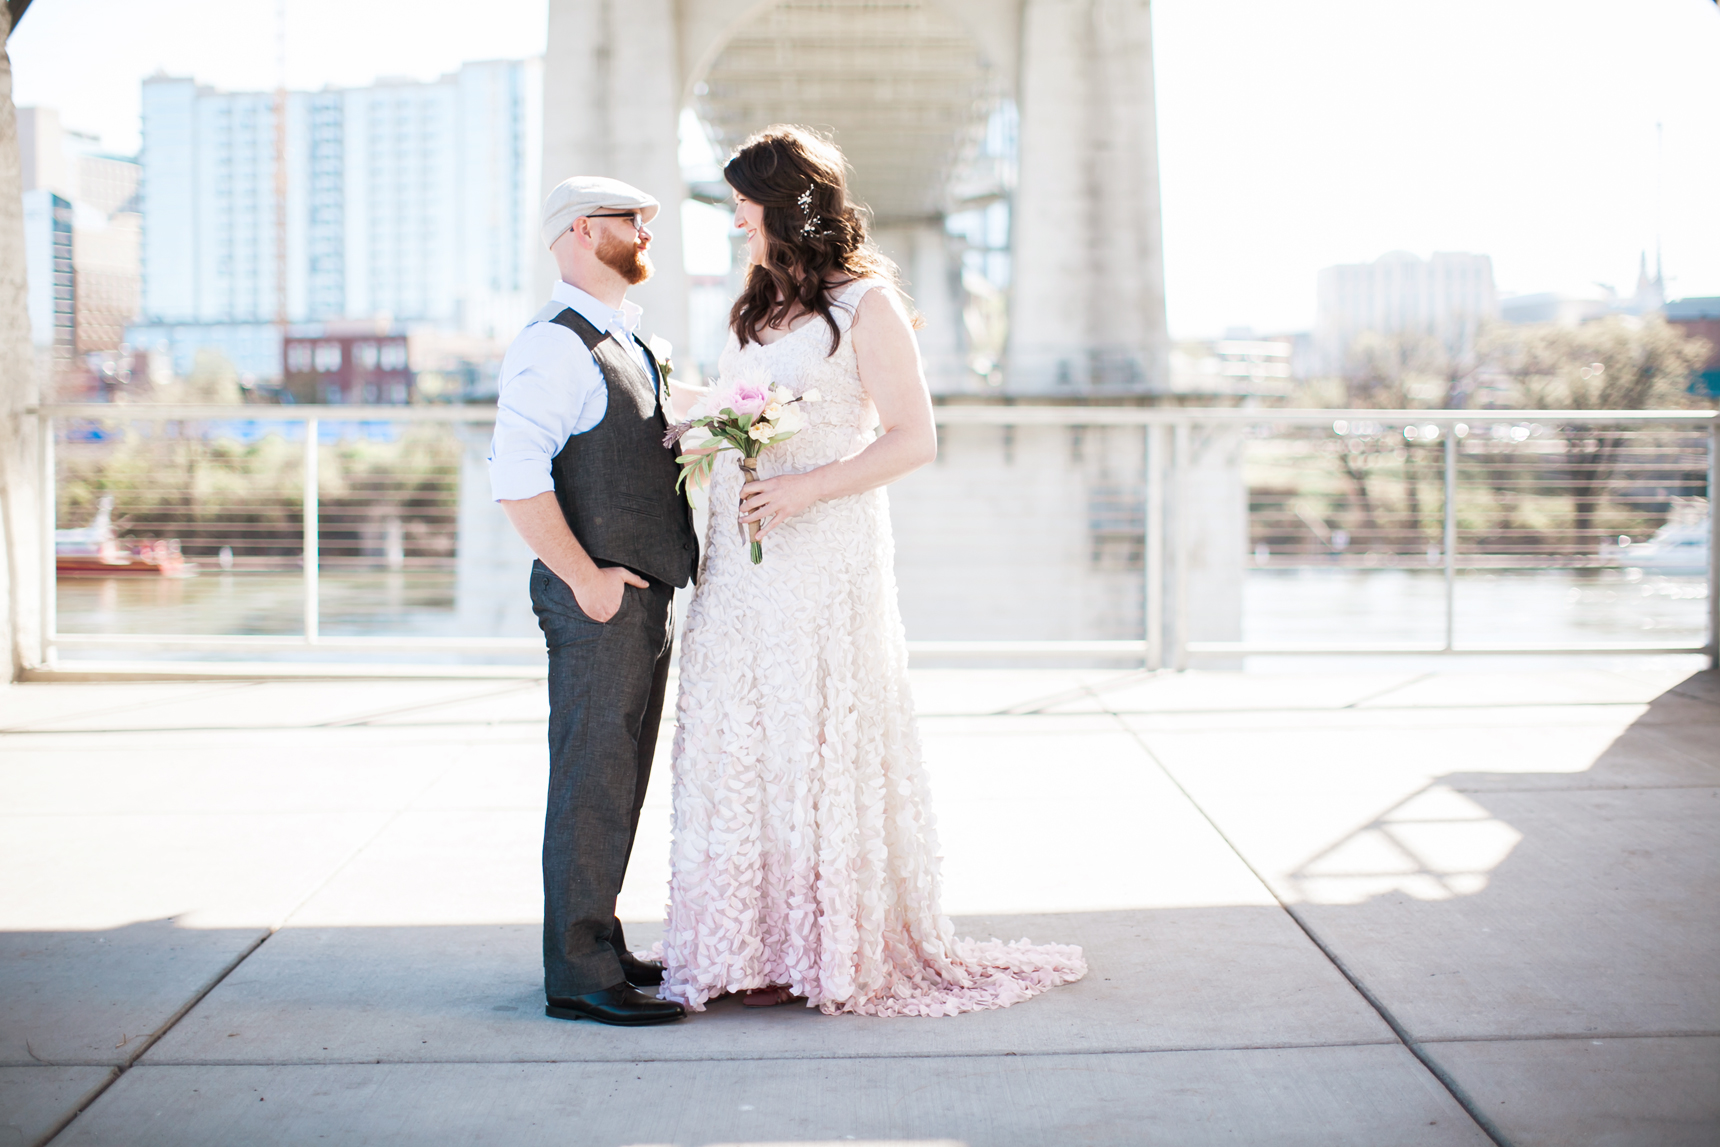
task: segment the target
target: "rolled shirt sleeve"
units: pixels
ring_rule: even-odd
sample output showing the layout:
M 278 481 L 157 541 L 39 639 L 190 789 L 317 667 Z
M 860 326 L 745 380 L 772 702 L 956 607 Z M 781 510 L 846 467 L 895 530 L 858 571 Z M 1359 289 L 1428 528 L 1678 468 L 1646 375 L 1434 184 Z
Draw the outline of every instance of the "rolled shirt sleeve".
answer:
M 554 489 L 551 462 L 571 436 L 588 430 L 600 422 L 607 408 L 607 387 L 593 356 L 573 332 L 556 323 L 532 322 L 517 336 L 504 357 L 498 383 L 498 410 L 488 465 L 493 500 L 523 500 Z

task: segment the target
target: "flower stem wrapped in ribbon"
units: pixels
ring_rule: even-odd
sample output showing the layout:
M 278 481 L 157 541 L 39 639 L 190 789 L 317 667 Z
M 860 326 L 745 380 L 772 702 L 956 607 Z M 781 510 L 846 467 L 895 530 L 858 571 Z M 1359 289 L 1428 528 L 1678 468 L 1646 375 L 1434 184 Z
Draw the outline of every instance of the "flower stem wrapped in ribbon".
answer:
M 683 466 L 676 488 L 684 488 L 690 500 L 694 489 L 708 484 L 718 453 L 732 449 L 741 453 L 740 466 L 748 481 L 757 481 L 757 458 L 764 448 L 789 439 L 805 425 L 805 415 L 799 404 L 821 398 L 815 389 L 798 395 L 764 380 L 745 377 L 721 381 L 690 410 L 688 419 L 669 428 L 664 440 L 664 446 L 682 446 L 677 461 Z M 760 522 L 746 523 L 752 564 L 762 563 L 763 550 L 759 537 Z

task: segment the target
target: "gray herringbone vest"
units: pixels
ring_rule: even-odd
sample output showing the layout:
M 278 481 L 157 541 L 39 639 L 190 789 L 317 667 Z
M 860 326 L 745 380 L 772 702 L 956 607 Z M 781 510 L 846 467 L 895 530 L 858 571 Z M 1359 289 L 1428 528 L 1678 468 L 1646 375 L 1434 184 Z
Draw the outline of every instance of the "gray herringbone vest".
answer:
M 593 355 L 607 384 L 607 410 L 597 426 L 570 437 L 552 462 L 554 490 L 570 529 L 592 559 L 602 565 L 619 565 L 675 587 L 686 586 L 696 572 L 698 556 L 696 536 L 687 502 L 675 489 L 679 469 L 675 450 L 661 445 L 667 426 L 652 378 L 647 377 L 631 354 L 606 331 L 601 331 L 569 307 L 550 320 L 575 332 Z M 648 349 L 644 353 L 656 372 L 656 364 Z

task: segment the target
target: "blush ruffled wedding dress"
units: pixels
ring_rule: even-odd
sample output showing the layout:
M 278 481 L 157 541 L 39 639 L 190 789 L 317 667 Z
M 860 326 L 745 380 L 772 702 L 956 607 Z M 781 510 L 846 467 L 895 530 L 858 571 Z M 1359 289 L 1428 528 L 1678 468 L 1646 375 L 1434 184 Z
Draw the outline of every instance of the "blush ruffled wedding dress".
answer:
M 720 994 L 783 985 L 827 1013 L 939 1016 L 1010 1005 L 1086 974 L 1079 947 L 957 939 L 941 909 L 938 849 L 906 672 L 907 656 L 893 573 L 893 544 L 884 490 L 818 503 L 765 538 L 763 564 L 754 566 L 735 518 L 742 478 L 734 453 L 721 455 L 711 481 L 709 539 L 683 637 L 673 758 L 673 833 L 670 900 L 662 951 L 667 973 L 660 995 L 696 1011 Z M 861 384 L 848 324 L 861 299 L 878 282 L 860 279 L 840 294 L 835 311 L 842 339 L 831 356 L 829 324 L 815 317 L 769 345 L 740 346 L 732 334 L 719 364 L 725 377 L 762 376 L 799 394 L 816 387 L 822 400 L 804 405 L 808 423 L 796 436 L 761 453 L 760 478 L 802 471 L 851 455 L 872 440 L 878 417 Z

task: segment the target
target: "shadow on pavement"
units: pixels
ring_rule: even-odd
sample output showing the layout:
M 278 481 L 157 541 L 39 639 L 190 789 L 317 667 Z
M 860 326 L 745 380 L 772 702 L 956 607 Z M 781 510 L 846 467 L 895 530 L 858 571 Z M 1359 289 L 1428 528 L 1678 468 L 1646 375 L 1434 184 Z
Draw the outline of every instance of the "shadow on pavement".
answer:
M 1661 695 L 1586 768 L 1577 772 L 1454 771 L 1442 775 L 1288 873 L 1282 889 L 1297 915 L 1462 1087 L 1512 1144 L 1709 1144 L 1720 1141 L 1720 894 L 1720 685 L 1705 671 Z

